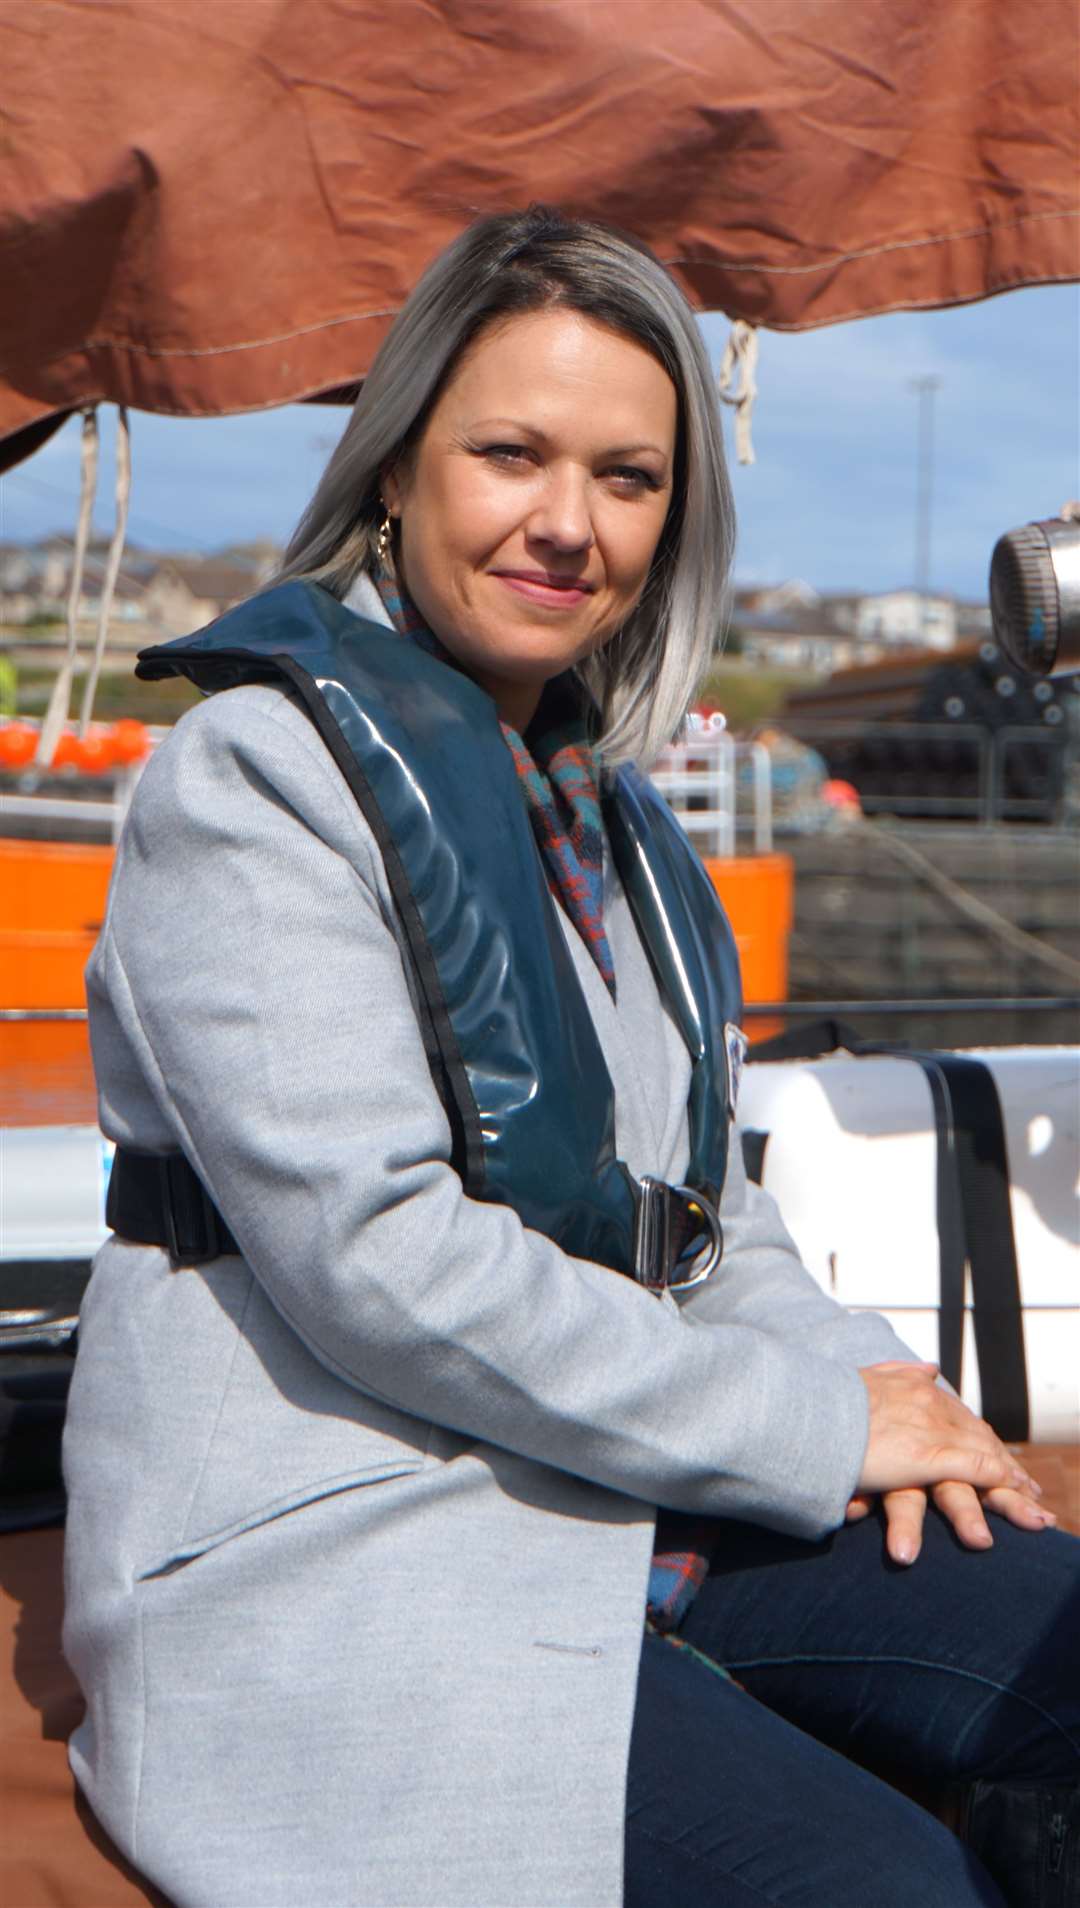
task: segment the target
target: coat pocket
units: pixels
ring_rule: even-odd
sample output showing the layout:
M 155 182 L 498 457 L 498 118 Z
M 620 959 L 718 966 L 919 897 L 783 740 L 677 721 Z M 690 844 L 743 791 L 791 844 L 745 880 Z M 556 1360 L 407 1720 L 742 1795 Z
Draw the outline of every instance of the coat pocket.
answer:
M 425 1467 L 426 1460 L 423 1452 L 403 1453 L 386 1461 L 356 1470 L 329 1475 L 266 1501 L 237 1519 L 213 1529 L 188 1537 L 169 1551 L 135 1572 L 135 1582 L 145 1583 L 168 1576 L 225 1544 L 327 1498 L 415 1474 Z

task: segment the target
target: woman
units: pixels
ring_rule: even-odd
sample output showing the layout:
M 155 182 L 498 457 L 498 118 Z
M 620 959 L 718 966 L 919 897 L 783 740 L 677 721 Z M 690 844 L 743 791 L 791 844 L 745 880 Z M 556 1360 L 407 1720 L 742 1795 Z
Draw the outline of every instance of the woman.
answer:
M 537 210 L 474 225 L 430 269 L 391 330 L 275 587 L 190 641 L 149 654 L 142 673 L 185 673 L 216 693 L 180 723 L 142 777 L 88 982 L 103 1124 L 119 1146 L 107 1243 L 87 1297 L 68 1425 L 68 1651 L 89 1703 L 71 1750 L 77 1780 L 125 1853 L 179 1905 L 389 1908 L 590 1908 L 767 1902 L 999 1903 L 987 1872 L 929 1817 L 791 1724 L 961 1780 L 1015 1777 L 1065 1810 L 1080 1755 L 1076 1686 L 1064 1689 L 1053 1634 L 1078 1586 L 1075 1546 L 1052 1531 L 1016 1461 L 874 1317 L 845 1315 L 816 1288 L 729 1140 L 740 1016 L 729 933 L 683 839 L 627 761 L 647 758 L 675 729 L 716 634 L 732 521 L 708 365 L 691 312 L 652 257 L 612 233 Z M 1020 1593 L 1028 1619 L 1022 1649 L 1008 1644 Z

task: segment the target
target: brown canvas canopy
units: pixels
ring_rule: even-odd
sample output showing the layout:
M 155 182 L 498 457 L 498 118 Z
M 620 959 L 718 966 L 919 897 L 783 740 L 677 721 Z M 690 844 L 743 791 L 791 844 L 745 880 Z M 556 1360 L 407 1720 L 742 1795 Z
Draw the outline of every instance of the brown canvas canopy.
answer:
M 764 325 L 795 329 L 893 309 L 963 302 L 1023 284 L 1078 276 L 1076 14 L 1072 0 L 1021 6 L 999 0 L 457 0 L 113 0 L 0 0 L 4 40 L 0 328 L 0 462 L 26 454 L 71 407 L 102 397 L 187 416 L 266 407 L 356 382 L 423 264 L 477 211 L 512 208 L 537 198 L 615 221 L 649 240 L 700 304 Z

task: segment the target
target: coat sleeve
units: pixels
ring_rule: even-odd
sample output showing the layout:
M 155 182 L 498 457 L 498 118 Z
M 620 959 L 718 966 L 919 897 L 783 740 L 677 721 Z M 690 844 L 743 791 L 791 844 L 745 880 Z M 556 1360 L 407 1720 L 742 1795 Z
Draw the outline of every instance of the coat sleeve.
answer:
M 88 973 L 92 1021 L 117 1020 L 166 1130 L 208 1187 L 271 1301 L 322 1364 L 348 1384 L 409 1412 L 655 1504 L 749 1519 L 811 1539 L 839 1525 L 857 1480 L 867 1437 L 867 1393 L 855 1370 L 815 1343 L 815 1331 L 778 1335 L 746 1297 L 706 1328 L 606 1268 L 568 1256 L 505 1208 L 469 1200 L 449 1162 L 449 1129 L 428 1071 L 398 942 L 387 916 L 377 851 L 342 778 L 302 712 L 277 691 L 239 690 L 220 695 L 187 716 L 146 769 L 123 837 L 103 936 Z M 109 1112 L 108 1071 L 96 1046 L 105 1130 L 139 1144 Z

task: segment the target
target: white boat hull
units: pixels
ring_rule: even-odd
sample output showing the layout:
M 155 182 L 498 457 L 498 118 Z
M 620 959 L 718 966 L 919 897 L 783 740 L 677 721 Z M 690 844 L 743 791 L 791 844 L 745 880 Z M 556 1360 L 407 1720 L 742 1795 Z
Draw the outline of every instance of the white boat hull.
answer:
M 761 1183 L 776 1198 L 807 1266 L 819 1283 L 845 1305 L 882 1311 L 918 1355 L 937 1359 L 940 1283 L 936 1196 L 937 1137 L 929 1086 L 922 1069 L 907 1058 L 838 1055 L 816 1060 L 751 1064 L 744 1073 L 738 1110 L 744 1127 L 767 1135 Z M 990 1069 L 1001 1101 L 1009 1166 L 1010 1200 L 1019 1276 L 1032 1440 L 1043 1442 L 1080 1441 L 1080 1052 L 1073 1047 L 972 1050 Z M 974 1336 L 969 1279 L 965 1309 L 961 1391 L 966 1402 L 979 1411 L 982 1391 Z

